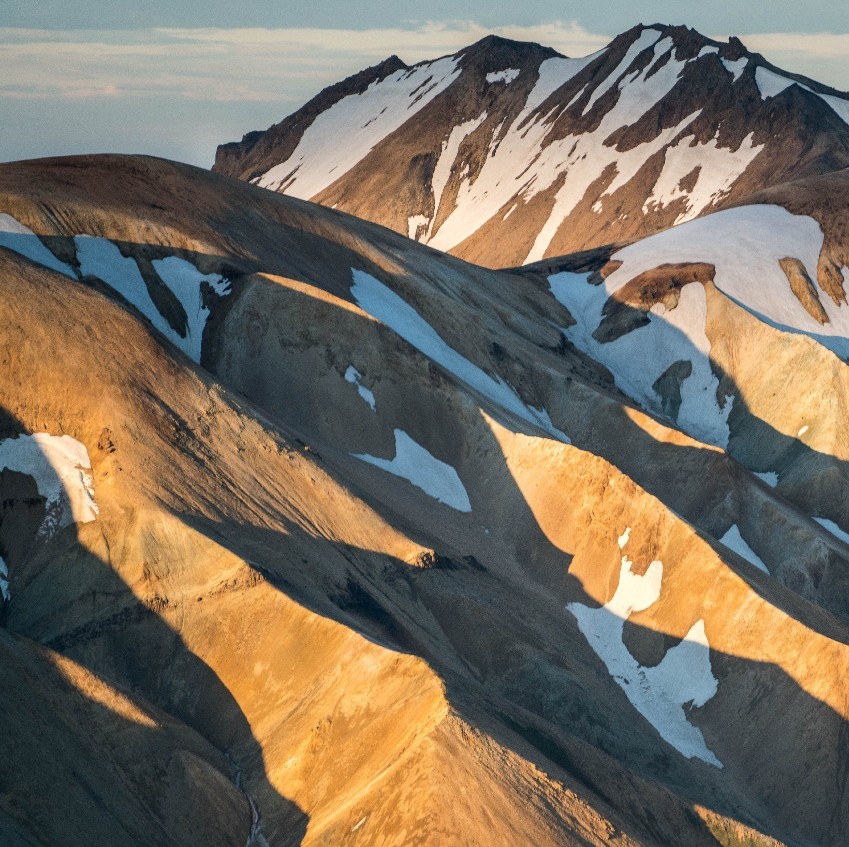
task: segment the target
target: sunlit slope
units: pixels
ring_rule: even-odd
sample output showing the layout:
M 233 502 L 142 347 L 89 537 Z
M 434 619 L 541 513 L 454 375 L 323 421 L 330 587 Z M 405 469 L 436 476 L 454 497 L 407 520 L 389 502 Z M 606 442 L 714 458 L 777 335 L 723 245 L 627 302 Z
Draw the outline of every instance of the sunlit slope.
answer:
M 755 199 L 767 201 L 722 211 L 588 261 L 573 256 L 530 268 L 576 321 L 563 330 L 570 342 L 612 370 L 616 385 L 648 411 L 672 421 L 685 432 L 725 449 L 803 511 L 845 542 L 849 518 L 845 496 L 848 447 L 845 426 L 849 340 L 849 308 L 846 303 L 847 257 L 845 172 L 776 189 Z
M 87 450 L 97 514 L 39 538 L 41 498 L 24 479 L 11 479 L 13 499 L 32 501 L 28 541 L 6 555 L 12 594 L 7 626 L 138 692 L 230 754 L 262 816 L 262 831 L 270 843 L 407 843 L 411 837 L 457 844 L 538 843 L 732 844 L 747 825 L 790 844 L 843 843 L 846 815 L 840 788 L 846 708 L 840 684 L 849 655 L 838 589 L 845 567 L 843 544 L 726 456 L 629 405 L 604 369 L 562 343 L 558 327 L 571 319 L 539 280 L 475 269 L 357 220 L 188 168 L 144 159 L 94 158 L 4 167 L 9 216 L 32 232 L 2 251 L 4 441 L 22 432 L 71 437 Z M 136 272 L 158 313 L 169 289 L 187 317 L 204 314 L 199 367 L 139 312 L 114 303 L 116 291 L 141 292 Z M 782 541 L 761 570 L 721 543 L 733 526 L 755 548 L 755 531 Z M 91 251 L 83 235 L 116 244 L 126 266 L 103 241 L 95 256 L 113 258 L 79 280 L 74 270 Z M 27 256 L 43 248 L 65 267 L 51 269 Z M 194 299 L 168 275 L 178 258 Z

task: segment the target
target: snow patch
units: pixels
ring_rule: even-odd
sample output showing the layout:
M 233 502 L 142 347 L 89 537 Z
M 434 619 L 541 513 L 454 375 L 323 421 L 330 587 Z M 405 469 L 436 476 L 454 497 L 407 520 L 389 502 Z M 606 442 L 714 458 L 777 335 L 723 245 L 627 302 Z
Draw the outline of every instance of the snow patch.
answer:
M 540 427 L 564 443 L 571 443 L 567 436 L 553 426 L 546 411 L 533 409 L 525 404 L 509 386 L 499 378 L 494 378 L 451 348 L 419 314 L 397 294 L 368 273 L 352 269 L 353 282 L 351 293 L 360 308 L 374 318 L 382 322 L 418 350 L 451 373 L 468 386 L 492 402 L 535 426 Z
M 849 534 L 833 521 L 829 519 L 820 517 L 813 517 L 813 519 L 829 532 L 837 538 L 847 544 L 849 544 Z
M 745 57 L 740 58 L 740 59 L 732 61 L 725 59 L 721 59 L 722 63 L 726 69 L 733 76 L 732 83 L 736 82 L 745 69 L 749 60 Z
M 835 304 L 829 295 L 819 289 L 816 280 L 819 255 L 823 242 L 823 233 L 815 219 L 802 215 L 794 215 L 777 205 L 751 205 L 721 211 L 685 223 L 639 241 L 615 253 L 612 258 L 622 261 L 623 265 L 605 280 L 604 288 L 610 294 L 639 274 L 665 263 L 703 262 L 715 265 L 715 286 L 738 304 L 769 324 L 786 331 L 807 334 L 844 359 L 849 357 L 849 306 Z M 788 256 L 798 258 L 808 270 L 829 320 L 821 325 L 810 315 L 791 291 L 778 260 Z
M 455 469 L 450 465 L 441 461 L 435 457 L 403 431 L 396 428 L 394 432 L 395 442 L 395 456 L 391 461 L 366 454 L 352 454 L 356 458 L 373 465 L 408 481 L 434 499 L 458 511 L 466 513 L 471 512 L 471 505 L 466 490 Z
M 524 119 L 529 116 L 556 91 L 563 86 L 600 55 L 603 50 L 582 58 L 563 58 L 557 57 L 544 60 L 539 67 L 537 82 L 527 98 L 524 109 L 514 124 L 514 128 L 519 127 Z
M 779 482 L 779 477 L 778 473 L 771 471 L 765 472 L 753 472 L 753 474 L 764 482 L 769 486 L 773 488 L 776 488 Z
M 652 29 L 644 29 L 638 38 L 633 42 L 615 70 L 608 75 L 596 88 L 581 114 L 585 115 L 593 108 L 594 104 L 616 84 L 641 52 L 657 42 L 661 35 L 660 31 Z M 663 41 L 671 43 L 671 38 Z
M 763 99 L 768 99 L 776 96 L 794 84 L 797 84 L 795 80 L 789 79 L 763 67 L 758 66 L 755 71 L 755 81 Z M 809 90 L 806 86 L 799 86 Z
M 370 407 L 372 411 L 376 411 L 376 401 L 373 392 L 360 383 L 361 375 L 352 364 L 347 369 L 344 375 L 346 381 L 356 386 L 359 395 Z
M 74 523 L 83 523 L 95 520 L 99 512 L 95 498 L 89 455 L 85 446 L 68 435 L 54 436 L 46 432 L 0 440 L 0 470 L 7 469 L 31 476 L 35 481 L 39 493 L 45 500 L 45 517 L 38 531 L 39 537 L 47 539 L 61 529 Z
M 419 214 L 408 217 L 408 237 L 411 239 L 418 240 L 418 236 L 422 228 L 427 228 L 431 219 L 427 215 Z
M 75 239 L 81 275 L 97 277 L 118 293 L 145 316 L 159 332 L 199 364 L 203 332 L 209 313 L 202 300 L 202 284 L 206 282 L 220 297 L 230 293 L 230 282 L 216 274 L 204 275 L 189 262 L 173 256 L 153 261 L 153 266 L 163 282 L 181 303 L 187 318 L 186 335 L 182 336 L 174 330 L 158 309 L 150 296 L 147 286 L 134 259 L 123 256 L 111 240 L 79 234 Z
M 57 259 L 32 230 L 19 222 L 9 214 L 1 213 L 0 218 L 0 246 L 11 250 L 29 259 L 34 262 L 72 278 L 77 278 L 71 267 Z
M 512 68 L 496 72 L 491 72 L 487 74 L 485 78 L 487 83 L 494 84 L 492 83 L 502 82 L 506 85 L 508 85 L 520 75 L 520 69 Z
M 203 333 L 211 310 L 203 304 L 203 284 L 205 283 L 219 296 L 225 296 L 230 293 L 230 282 L 218 274 L 204 274 L 188 261 L 175 256 L 170 256 L 163 259 L 153 260 L 152 264 L 159 277 L 178 299 L 183 307 L 187 317 L 186 337 L 176 344 L 194 361 L 200 364 Z
M 624 555 L 621 560 L 619 583 L 613 597 L 600 608 L 592 608 L 577 602 L 568 604 L 567 609 L 575 616 L 579 628 L 593 650 L 604 663 L 610 675 L 623 690 L 631 703 L 654 727 L 662 738 L 687 758 L 696 758 L 721 769 L 722 763 L 707 746 L 701 731 L 687 720 L 687 711 L 694 706 L 701 707 L 716 694 L 718 682 L 713 676 L 703 618 L 693 624 L 681 643 L 670 649 L 656 667 L 641 666 L 628 650 L 623 640 L 624 624 L 632 613 L 645 610 L 658 601 L 661 595 L 663 564 L 658 560 L 652 561 L 643 576 L 632 572 L 632 562 Z
M 831 95 L 821 94 L 816 95 L 827 104 L 845 123 L 849 124 L 849 100 Z
M 624 549 L 629 540 L 631 529 L 630 525 L 624 530 L 623 534 L 618 537 L 617 542 L 620 549 Z
M 434 214 L 427 233 L 428 240 L 432 233 L 433 224 L 437 218 L 443 192 L 447 184 L 453 169 L 460 146 L 465 138 L 473 132 L 483 123 L 487 116 L 486 110 L 480 116 L 467 122 L 454 127 L 447 140 L 443 141 L 440 157 L 434 169 L 432 179 L 432 190 L 434 198 Z
M 809 430 L 809 426 L 808 425 L 804 425 L 798 430 L 797 435 L 797 437 L 800 437 L 804 435 Z
M 767 99 L 778 95 L 794 84 L 805 91 L 818 97 L 830 107 L 845 123 L 849 124 L 849 100 L 841 97 L 819 93 L 799 81 L 787 78 L 765 68 L 757 67 L 755 74 L 755 80 L 762 98 Z
M 455 57 L 447 57 L 408 69 L 399 70 L 380 81 L 373 82 L 364 92 L 347 96 L 319 115 L 306 130 L 289 158 L 269 170 L 256 181 L 262 187 L 280 191 L 304 199 L 312 198 L 345 174 L 360 161 L 382 140 L 397 129 L 450 85 L 459 75 L 461 70 Z
M 666 149 L 663 169 L 643 207 L 643 212 L 649 214 L 674 202 L 682 197 L 686 199 L 686 208 L 675 220 L 674 225 L 692 219 L 724 197 L 765 145 L 755 146 L 752 132 L 747 136 L 736 150 L 719 147 L 718 135 L 706 144 L 695 144 L 695 136 L 688 136 Z M 679 183 L 695 169 L 699 168 L 695 183 L 690 190 L 682 190 Z
M 684 431 L 701 440 L 725 448 L 729 439 L 728 420 L 732 404 L 727 398 L 722 408 L 717 399 L 719 382 L 710 365 L 710 342 L 705 333 L 707 306 L 704 288 L 700 283 L 690 283 L 681 289 L 677 307 L 669 311 L 653 308 L 647 315 L 649 323 L 606 343 L 598 342 L 592 335 L 603 320 L 603 307 L 612 293 L 636 274 L 627 272 L 623 278 L 621 269 L 606 279 L 603 285 L 595 286 L 587 283 L 587 275 L 563 272 L 549 277 L 550 290 L 554 297 L 570 311 L 576 321 L 576 325 L 561 329 L 571 342 L 611 370 L 618 387 L 648 410 L 663 416 L 662 399 L 654 388 L 658 379 L 676 362 L 689 361 L 692 367 L 690 375 L 682 381 L 680 391 L 681 402 L 675 421 Z M 661 263 L 658 259 L 650 267 Z
M 649 158 L 673 140 L 699 113 L 688 116 L 678 125 L 663 131 L 658 138 L 627 151 L 620 151 L 603 143 L 614 131 L 637 121 L 674 87 L 685 64 L 671 58 L 652 75 L 648 75 L 672 45 L 665 39 L 656 45 L 654 59 L 645 70 L 622 79 L 619 99 L 594 132 L 550 140 L 551 123 L 557 115 L 543 113 L 539 108 L 550 95 L 596 58 L 598 54 L 580 60 L 550 59 L 540 65 L 540 76 L 523 109 L 495 148 L 491 150 L 474 182 L 468 178 L 461 180 L 454 209 L 428 242 L 437 249 L 449 250 L 473 234 L 481 225 L 519 198 L 525 203 L 562 180 L 547 221 L 525 261 L 530 262 L 542 258 L 563 219 L 578 205 L 589 187 L 608 166 L 615 165 L 617 175 L 604 193 L 610 194 L 632 179 Z M 647 29 L 640 38 L 640 51 L 660 39 L 660 32 Z M 610 87 L 618 81 L 616 70 L 608 78 Z
M 718 541 L 768 575 L 769 571 L 765 564 L 744 540 L 737 525 L 733 524 L 729 529 Z
M 704 56 L 712 54 L 716 54 L 719 52 L 719 48 L 715 46 L 706 46 L 701 49 L 696 58 L 701 58 Z
M 11 598 L 9 584 L 9 575 L 8 568 L 3 558 L 0 556 L 0 595 L 2 595 L 2 600 L 8 602 Z

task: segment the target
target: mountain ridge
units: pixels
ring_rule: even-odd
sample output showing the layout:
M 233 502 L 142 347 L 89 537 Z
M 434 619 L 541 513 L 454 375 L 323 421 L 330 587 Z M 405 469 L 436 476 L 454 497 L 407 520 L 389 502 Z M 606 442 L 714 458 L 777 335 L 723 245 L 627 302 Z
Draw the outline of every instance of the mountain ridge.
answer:
M 227 812 L 179 838 L 184 843 L 403 844 L 413 835 L 454 844 L 625 845 L 842 845 L 849 823 L 843 786 L 849 713 L 840 683 L 849 664 L 849 440 L 842 414 L 849 396 L 849 332 L 840 295 L 847 280 L 846 171 L 807 178 L 630 244 L 563 256 L 509 272 L 488 270 L 346 213 L 196 168 L 142 156 L 92 156 L 0 166 L 0 311 L 4 321 L 0 457 L 28 438 L 75 440 L 77 494 L 97 504 L 72 522 L 55 513 L 54 482 L 19 462 L 0 471 L 0 550 L 8 578 L 7 629 L 19 656 L 0 673 L 0 698 L 14 708 L 29 749 L 6 742 L 2 762 L 21 777 L 0 794 L 0 833 L 40 832 L 39 768 L 29 757 L 50 725 L 48 708 L 21 712 L 16 692 L 24 682 L 60 713 L 100 716 L 81 726 L 65 721 L 50 735 L 63 768 L 72 768 L 74 752 L 115 731 L 149 744 L 170 776 L 142 809 L 86 773 L 98 802 L 86 806 L 90 838 L 111 836 L 113 817 L 138 831 L 153 827 L 171 847 L 169 786 L 191 788 Z M 148 782 L 145 766 L 106 747 L 92 774 L 121 773 L 126 786 Z M 453 77 L 446 63 L 410 83 L 410 100 Z M 484 64 L 466 87 L 523 84 Z M 50 847 L 74 842 L 48 814 Z M 172 721 L 164 731 L 145 722 L 158 709 Z M 77 780 L 63 798 L 73 810 Z
M 849 100 L 842 94 L 798 75 L 784 73 L 736 40 L 723 44 L 684 27 L 638 25 L 617 37 L 604 49 L 582 59 L 564 58 L 538 46 L 491 37 L 441 60 L 427 103 L 406 100 L 405 73 L 426 74 L 433 63 L 424 62 L 389 77 L 317 116 L 310 130 L 287 133 L 285 155 L 264 148 L 262 167 L 253 167 L 250 151 L 240 147 L 240 164 L 218 161 L 213 169 L 354 213 L 488 267 L 511 266 L 612 242 L 625 242 L 738 201 L 765 186 L 849 166 Z M 343 112 L 348 137 L 345 154 L 334 153 L 331 140 L 340 130 Z M 258 175 L 276 157 L 278 165 Z

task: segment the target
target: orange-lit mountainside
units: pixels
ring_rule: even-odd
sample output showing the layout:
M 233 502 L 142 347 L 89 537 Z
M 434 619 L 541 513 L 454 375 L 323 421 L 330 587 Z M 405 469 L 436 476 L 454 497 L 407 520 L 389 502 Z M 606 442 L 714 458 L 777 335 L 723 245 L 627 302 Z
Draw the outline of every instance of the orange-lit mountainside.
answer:
M 216 172 L 143 156 L 96 155 L 0 164 L 0 725 L 0 843 L 14 847 L 75 847 L 79 845 L 438 845 L 840 847 L 849 841 L 849 495 L 849 173 L 844 98 L 810 81 L 786 77 L 735 42 L 714 43 L 681 28 L 637 27 L 583 61 L 492 37 L 450 58 L 409 68 L 394 59 L 341 84 L 265 135 L 220 149 Z M 350 131 L 350 143 L 314 141 L 291 175 L 278 171 L 326 117 Z M 480 198 L 496 159 L 516 209 Z M 438 239 L 453 218 L 481 224 L 452 246 Z M 368 97 L 377 113 L 374 147 L 358 140 Z M 522 166 L 539 190 L 512 184 Z M 400 96 L 410 118 L 388 117 Z

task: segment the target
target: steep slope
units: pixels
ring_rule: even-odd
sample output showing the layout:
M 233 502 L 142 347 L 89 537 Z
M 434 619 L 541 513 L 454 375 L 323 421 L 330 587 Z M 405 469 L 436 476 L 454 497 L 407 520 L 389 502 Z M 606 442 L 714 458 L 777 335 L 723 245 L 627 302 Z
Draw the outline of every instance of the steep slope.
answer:
M 777 187 L 754 197 L 754 204 L 718 212 L 596 258 L 567 257 L 527 268 L 529 273 L 541 272 L 553 296 L 568 309 L 577 323 L 563 330 L 570 341 L 613 371 L 617 385 L 646 409 L 676 422 L 684 431 L 724 448 L 844 541 L 849 521 L 845 500 L 847 447 L 840 422 L 844 418 L 849 329 L 845 284 L 849 280 L 846 205 L 847 171 Z
M 516 265 L 589 247 L 631 240 L 730 204 L 765 186 L 849 166 L 849 99 L 813 81 L 782 72 L 734 39 L 723 45 L 684 28 L 655 25 L 628 30 L 599 53 L 580 59 L 565 58 L 539 46 L 489 37 L 455 55 L 407 68 L 392 59 L 326 91 L 276 127 L 219 148 L 214 169 L 271 189 L 338 208 L 488 267 Z
M 0 263 L 5 454 L 27 433 L 73 438 L 90 456 L 90 473 L 39 484 L 36 468 L 13 471 L 0 538 L 10 577 L 8 628 L 147 698 L 231 756 L 262 815 L 262 834 L 271 843 L 403 843 L 668 844 L 842 844 L 849 822 L 843 787 L 847 709 L 840 682 L 849 665 L 845 580 L 848 548 L 725 455 L 630 406 L 603 369 L 562 342 L 557 325 L 573 320 L 536 278 L 478 269 L 345 215 L 184 166 L 129 156 L 4 165 L 0 172 L 6 216 Z M 763 556 L 768 575 L 724 543 L 732 523 L 752 546 L 768 534 L 780 543 Z M 33 819 L 6 805 L 3 812 L 29 833 Z M 46 513 L 56 515 L 56 531 L 39 534 Z

